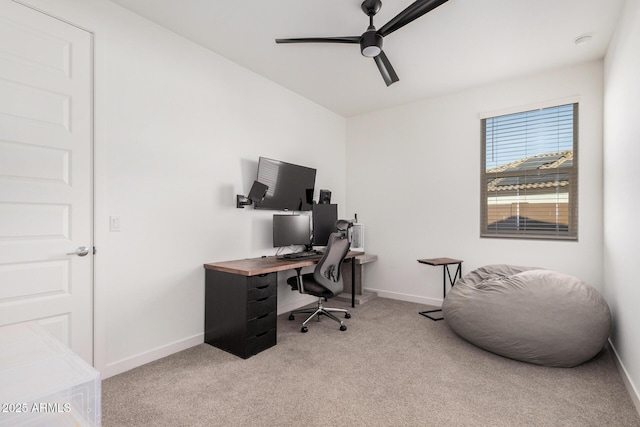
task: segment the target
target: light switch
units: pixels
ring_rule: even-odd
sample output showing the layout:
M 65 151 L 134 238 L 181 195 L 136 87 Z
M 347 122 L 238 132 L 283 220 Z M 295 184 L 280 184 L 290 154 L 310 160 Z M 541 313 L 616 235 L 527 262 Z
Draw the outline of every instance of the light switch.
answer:
M 110 231 L 113 232 L 120 232 L 121 230 L 121 217 L 119 216 L 110 216 Z

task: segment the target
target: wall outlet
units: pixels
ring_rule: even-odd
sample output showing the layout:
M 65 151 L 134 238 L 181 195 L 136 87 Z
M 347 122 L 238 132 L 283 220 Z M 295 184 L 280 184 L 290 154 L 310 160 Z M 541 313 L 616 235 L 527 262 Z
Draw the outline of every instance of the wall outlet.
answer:
M 109 221 L 110 219 L 110 231 L 113 232 L 120 232 L 121 230 L 121 217 L 119 216 L 110 216 Z

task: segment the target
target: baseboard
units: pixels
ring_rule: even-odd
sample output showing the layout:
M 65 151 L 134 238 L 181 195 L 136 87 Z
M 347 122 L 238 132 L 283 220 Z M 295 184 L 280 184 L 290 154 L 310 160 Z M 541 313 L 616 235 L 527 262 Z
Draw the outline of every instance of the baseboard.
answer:
M 204 343 L 204 333 L 200 333 L 188 338 L 174 342 L 164 346 L 158 347 L 149 351 L 107 364 L 103 371 L 101 371 L 101 378 L 105 379 L 119 374 L 178 352 Z M 317 301 L 315 297 L 304 295 L 291 302 L 278 306 L 278 314 L 286 313 L 305 306 Z
M 609 346 L 612 350 L 613 354 L 613 358 L 622 379 L 634 405 L 640 415 L 640 394 L 629 376 L 627 371 L 618 354 L 614 346 L 610 340 L 608 342 Z
M 149 351 L 136 355 L 108 364 L 101 374 L 101 378 L 105 379 L 119 374 L 143 365 L 160 359 L 203 343 L 204 341 L 204 333 L 200 333 L 188 338 L 171 343 L 167 345 L 158 347 Z
M 416 295 L 400 293 L 377 289 L 365 287 L 363 290 L 376 293 L 379 297 L 417 303 L 431 306 L 440 307 L 442 306 L 443 300 L 441 299 L 428 298 Z

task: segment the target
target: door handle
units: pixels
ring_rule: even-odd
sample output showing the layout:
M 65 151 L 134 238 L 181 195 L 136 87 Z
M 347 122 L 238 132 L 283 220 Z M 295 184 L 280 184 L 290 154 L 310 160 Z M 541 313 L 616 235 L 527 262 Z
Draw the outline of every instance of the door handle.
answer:
M 80 257 L 86 256 L 89 252 L 89 248 L 88 248 L 84 246 L 80 246 L 82 247 L 78 247 L 74 252 L 68 253 L 66 254 L 69 255 L 73 255 L 82 256 Z

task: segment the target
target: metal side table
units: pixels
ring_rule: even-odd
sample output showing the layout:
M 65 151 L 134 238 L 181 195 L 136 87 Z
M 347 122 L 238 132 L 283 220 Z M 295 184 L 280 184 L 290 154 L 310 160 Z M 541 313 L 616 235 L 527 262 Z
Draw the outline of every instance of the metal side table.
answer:
M 446 295 L 447 275 L 451 286 L 453 287 L 457 279 L 462 277 L 462 273 L 461 266 L 463 261 L 461 260 L 443 257 L 444 258 L 422 259 L 417 259 L 419 263 L 435 266 L 443 265 L 443 302 Z M 433 310 L 429 310 L 420 312 L 418 313 L 432 320 L 436 321 L 443 320 L 443 317 L 432 317 L 430 313 L 442 312 L 442 309 L 437 309 Z M 448 266 L 457 264 L 457 268 L 452 280 Z

